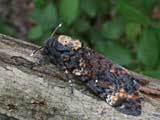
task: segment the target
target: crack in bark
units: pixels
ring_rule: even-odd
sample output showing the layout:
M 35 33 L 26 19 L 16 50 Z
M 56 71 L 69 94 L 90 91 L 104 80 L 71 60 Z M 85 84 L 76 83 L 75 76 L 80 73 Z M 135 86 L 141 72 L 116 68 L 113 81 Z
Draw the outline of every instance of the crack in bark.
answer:
M 0 120 L 19 120 L 15 118 L 7 115 L 5 114 L 1 114 L 0 112 Z

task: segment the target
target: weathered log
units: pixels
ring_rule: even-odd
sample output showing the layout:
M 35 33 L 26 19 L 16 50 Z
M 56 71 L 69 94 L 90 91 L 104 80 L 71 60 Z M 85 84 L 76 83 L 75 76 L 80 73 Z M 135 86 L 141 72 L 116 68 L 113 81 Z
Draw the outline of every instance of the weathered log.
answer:
M 10 120 L 65 120 L 105 120 L 134 119 L 141 120 L 152 119 L 156 120 L 160 119 L 160 102 L 157 100 L 149 99 L 145 99 L 142 106 L 143 111 L 141 115 L 137 117 L 131 116 L 127 116 L 119 112 L 94 95 L 89 91 L 80 83 L 74 84 L 74 94 L 72 95 L 70 94 L 70 90 L 65 74 L 53 65 L 51 64 L 46 66 L 30 69 L 31 64 L 41 57 L 41 54 L 36 54 L 35 57 L 30 57 L 30 55 L 38 46 L 21 40 L 15 39 L 6 35 L 0 34 L 0 120 L 2 119 L 7 120 L 10 116 Z M 160 89 L 160 81 L 152 78 L 137 74 L 133 72 L 133 75 L 150 81 L 149 86 L 153 88 L 157 88 Z M 73 81 L 77 81 L 76 79 Z

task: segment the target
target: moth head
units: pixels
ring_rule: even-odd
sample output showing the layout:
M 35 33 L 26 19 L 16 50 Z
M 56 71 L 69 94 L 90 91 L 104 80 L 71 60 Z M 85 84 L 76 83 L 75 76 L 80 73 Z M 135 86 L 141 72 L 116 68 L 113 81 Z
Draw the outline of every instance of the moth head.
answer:
M 71 37 L 64 35 L 56 35 L 56 36 L 54 35 L 58 28 L 62 26 L 62 24 L 59 24 L 52 33 L 49 39 L 45 42 L 44 46 L 41 47 L 33 52 L 31 55 L 35 54 L 36 52 L 43 48 L 42 54 L 49 55 L 54 55 L 52 56 L 56 55 L 56 56 L 65 53 L 63 54 L 68 53 L 66 54 L 76 52 L 78 50 L 82 47 L 82 43 L 78 40 L 76 39 L 72 39 Z
M 55 38 L 54 36 L 55 34 L 58 29 L 59 28 L 63 25 L 62 24 L 61 22 L 54 30 L 51 35 L 49 39 L 47 40 L 45 44 L 34 51 L 32 51 L 34 52 L 29 55 L 31 56 L 35 55 L 34 54 L 42 49 L 43 49 L 43 52 L 41 53 L 47 54 L 49 51 L 49 47 L 52 46 L 53 42 L 54 44 Z

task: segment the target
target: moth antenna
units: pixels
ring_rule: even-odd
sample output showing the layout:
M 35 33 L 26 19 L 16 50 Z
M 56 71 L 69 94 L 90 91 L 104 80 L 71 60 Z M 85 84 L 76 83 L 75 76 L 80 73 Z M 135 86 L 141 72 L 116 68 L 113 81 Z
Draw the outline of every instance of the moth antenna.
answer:
M 45 47 L 43 46 L 41 47 L 40 47 L 31 53 L 30 56 L 32 56 L 37 52 L 43 48 Z
M 50 38 L 54 38 L 53 37 L 55 33 L 58 29 L 59 28 L 63 25 L 62 24 L 61 22 L 54 30 L 51 35 Z M 45 47 L 43 46 L 39 48 L 34 51 L 29 55 L 32 56 L 37 52 L 43 48 Z
M 58 29 L 59 28 L 63 25 L 62 24 L 61 22 L 54 30 L 51 35 L 50 38 L 53 38 L 54 35 Z

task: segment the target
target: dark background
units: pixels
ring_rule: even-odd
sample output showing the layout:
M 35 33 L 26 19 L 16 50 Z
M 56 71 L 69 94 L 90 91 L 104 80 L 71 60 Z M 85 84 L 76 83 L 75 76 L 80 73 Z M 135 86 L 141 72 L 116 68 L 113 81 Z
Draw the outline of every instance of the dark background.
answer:
M 128 68 L 129 69 L 158 78 L 160 78 L 160 0 L 0 0 L 0 32 L 9 35 L 25 40 L 38 44 L 42 44 L 50 35 L 52 31 L 58 24 L 62 22 L 63 26 L 57 31 L 57 34 L 65 34 L 79 39 L 92 48 L 98 51 L 115 62 Z

